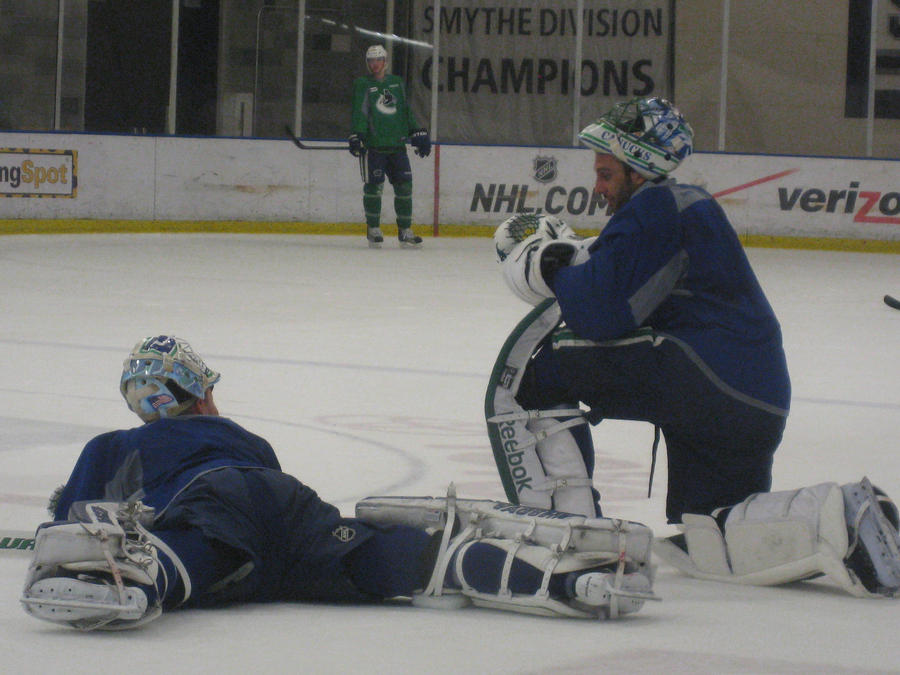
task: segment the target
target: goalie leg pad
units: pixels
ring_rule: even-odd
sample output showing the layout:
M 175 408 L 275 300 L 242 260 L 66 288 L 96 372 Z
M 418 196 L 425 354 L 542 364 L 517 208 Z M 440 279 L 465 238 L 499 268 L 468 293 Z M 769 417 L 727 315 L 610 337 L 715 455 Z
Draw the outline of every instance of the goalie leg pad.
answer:
M 560 310 L 555 301 L 546 301 L 538 306 L 519 323 L 503 346 L 495 364 L 486 393 L 485 410 L 489 437 L 497 466 L 508 499 L 514 503 L 593 516 L 599 515 L 593 484 L 585 462 L 585 455 L 594 456 L 589 433 L 576 436 L 571 430 L 577 425 L 588 424 L 578 407 L 526 411 L 515 399 L 527 365 L 538 344 L 553 330 L 560 320 Z
M 355 512 L 358 519 L 378 525 L 406 525 L 429 531 L 445 530 L 455 526 L 459 531 L 470 526 L 485 536 L 506 539 L 519 539 L 551 548 L 570 549 L 583 557 L 593 557 L 599 561 L 613 562 L 623 555 L 645 573 L 650 570 L 653 535 L 651 528 L 637 522 L 608 518 L 588 518 L 581 515 L 490 500 L 456 498 L 455 489 L 451 484 L 447 498 L 390 496 L 386 497 L 369 497 L 357 503 Z
M 834 482 L 792 491 L 754 494 L 728 511 L 723 534 L 714 518 L 706 515 L 683 514 L 683 539 L 659 540 L 653 548 L 657 555 L 687 574 L 700 578 L 754 585 L 774 585 L 798 580 L 822 573 L 824 557 L 840 561 L 846 551 L 847 539 L 840 488 Z
M 536 614 L 590 618 L 615 616 L 639 609 L 645 599 L 656 599 L 651 590 L 654 570 L 651 565 L 652 531 L 641 523 L 605 518 L 588 518 L 579 515 L 488 500 L 457 499 L 452 484 L 447 498 L 415 497 L 370 497 L 356 504 L 356 517 L 365 522 L 381 525 L 407 525 L 430 531 L 443 530 L 441 545 L 427 589 L 413 598 L 414 604 L 422 606 L 460 607 L 470 601 L 478 605 Z M 477 543 L 489 545 L 504 552 L 504 561 L 492 573 L 501 580 L 497 592 L 487 592 L 482 584 L 474 585 L 463 564 L 468 555 L 478 555 L 472 547 Z M 523 563 L 543 571 L 543 580 L 528 593 L 514 593 L 508 589 L 513 566 Z M 552 598 L 548 593 L 551 575 L 572 573 L 579 570 L 598 575 L 575 585 L 572 596 L 556 593 Z
M 546 477 L 545 482 L 535 489 L 549 491 L 551 495 L 552 506 L 555 510 L 592 516 L 598 515 L 592 480 L 588 472 L 584 457 L 586 453 L 593 454 L 593 447 L 582 448 L 578 440 L 569 427 L 575 424 L 587 425 L 586 419 L 580 415 L 563 421 L 558 417 L 540 417 L 530 421 L 526 428 L 538 439 L 534 446 Z M 590 445 L 590 432 L 582 436 L 585 444 Z
M 752 495 L 728 511 L 723 533 L 714 517 L 694 514 L 683 514 L 682 535 L 654 542 L 654 553 L 689 576 L 735 583 L 758 585 L 777 585 L 825 574 L 851 594 L 860 597 L 894 596 L 900 588 L 900 558 L 896 528 L 886 519 L 867 478 L 860 482 L 839 487 L 836 483 L 826 483 L 797 490 Z
M 184 591 L 183 603 L 190 596 L 191 586 L 187 571 L 175 553 L 160 539 L 146 529 L 147 509 L 139 503 L 127 504 L 96 502 L 72 505 L 75 522 L 46 523 L 39 528 L 36 537 L 34 557 L 28 571 L 21 601 L 26 612 L 38 618 L 64 624 L 83 630 L 117 630 L 138 627 L 158 617 L 162 611 L 162 602 L 175 580 L 169 579 L 159 555 L 165 554 L 181 578 Z

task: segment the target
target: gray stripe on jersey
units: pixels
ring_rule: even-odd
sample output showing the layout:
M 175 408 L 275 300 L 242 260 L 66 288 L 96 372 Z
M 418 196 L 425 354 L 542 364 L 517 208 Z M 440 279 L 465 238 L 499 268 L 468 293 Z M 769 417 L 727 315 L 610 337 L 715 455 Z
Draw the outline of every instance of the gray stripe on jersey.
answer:
M 696 186 L 673 184 L 669 186 L 675 200 L 678 211 L 681 212 L 688 208 L 696 202 L 705 200 L 711 198 L 709 194 L 701 188 Z
M 688 268 L 689 260 L 688 254 L 684 249 L 680 249 L 675 255 L 629 298 L 629 305 L 636 324 L 640 325 L 672 291 L 679 280 Z

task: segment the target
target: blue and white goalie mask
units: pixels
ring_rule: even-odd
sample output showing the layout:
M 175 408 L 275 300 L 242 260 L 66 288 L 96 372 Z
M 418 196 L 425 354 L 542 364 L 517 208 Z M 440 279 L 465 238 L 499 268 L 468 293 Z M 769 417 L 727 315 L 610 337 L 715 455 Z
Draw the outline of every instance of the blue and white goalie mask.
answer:
M 210 369 L 185 340 L 172 336 L 161 335 L 146 338 L 137 343 L 124 363 L 120 386 L 120 390 L 130 410 L 136 413 L 143 421 L 148 422 L 167 417 L 175 417 L 191 407 L 196 400 L 205 398 L 206 391 L 220 379 L 220 374 Z
M 596 122 L 583 129 L 579 134 L 579 139 L 583 144 L 599 153 L 610 154 L 626 164 L 650 181 L 665 177 L 693 152 L 693 130 L 676 107 L 664 99 L 653 97 L 635 99 L 615 105 Z

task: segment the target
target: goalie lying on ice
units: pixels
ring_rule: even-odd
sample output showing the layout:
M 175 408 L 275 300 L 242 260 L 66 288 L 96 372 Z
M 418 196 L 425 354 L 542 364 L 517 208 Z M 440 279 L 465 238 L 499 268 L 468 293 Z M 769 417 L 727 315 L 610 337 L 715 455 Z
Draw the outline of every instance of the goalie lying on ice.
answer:
M 348 540 L 368 531 L 376 555 L 357 557 L 345 575 L 349 585 L 340 592 L 323 592 L 307 597 L 328 600 L 372 600 L 408 594 L 417 607 L 456 609 L 468 604 L 539 615 L 581 618 L 613 618 L 638 611 L 646 600 L 653 599 L 651 558 L 652 532 L 641 524 L 532 509 L 486 500 L 456 500 L 452 486 L 447 498 L 370 497 L 357 505 L 358 519 L 345 519 L 332 534 Z M 35 617 L 81 629 L 119 630 L 138 627 L 162 615 L 163 609 L 192 604 L 207 605 L 225 585 L 238 585 L 255 571 L 248 563 L 211 585 L 194 585 L 204 577 L 176 552 L 180 542 L 190 539 L 190 533 L 153 532 L 154 512 L 139 503 L 78 502 L 72 508 L 73 521 L 46 524 L 38 529 L 35 552 L 21 600 L 27 612 Z M 302 588 L 303 565 L 297 564 L 294 580 L 280 585 L 283 599 L 303 599 L 303 594 L 289 591 L 289 587 Z M 279 597 L 264 592 L 246 599 L 275 600 Z M 414 553 L 412 564 L 402 559 Z M 386 549 L 396 547 L 393 557 Z
M 219 606 L 236 602 L 315 601 L 370 602 L 393 597 L 412 597 L 417 605 L 454 607 L 469 603 L 515 611 L 568 617 L 605 618 L 636 612 L 652 594 L 651 530 L 637 523 L 572 515 L 544 509 L 524 510 L 502 503 L 447 499 L 382 498 L 362 501 L 357 518 L 346 518 L 293 476 L 283 473 L 270 444 L 219 414 L 211 390 L 219 378 L 182 339 L 157 335 L 140 342 L 126 361 L 120 388 L 130 408 L 146 423 L 138 428 L 101 434 L 87 444 L 54 506 L 55 521 L 40 526 L 21 601 L 31 616 L 84 630 L 137 628 L 176 607 Z

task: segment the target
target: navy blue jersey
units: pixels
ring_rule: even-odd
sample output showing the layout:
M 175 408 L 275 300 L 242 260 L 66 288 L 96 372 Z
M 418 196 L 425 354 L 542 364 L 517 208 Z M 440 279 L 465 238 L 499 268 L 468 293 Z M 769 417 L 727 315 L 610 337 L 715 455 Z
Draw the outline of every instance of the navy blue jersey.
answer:
M 133 429 L 114 431 L 102 434 L 89 441 L 78 460 L 55 509 L 55 519 L 66 519 L 71 504 L 76 501 L 101 499 L 115 501 L 139 500 L 160 511 L 187 485 L 197 476 L 213 469 L 229 466 L 240 467 L 256 467 L 280 470 L 280 465 L 270 443 L 226 418 L 214 416 L 188 416 L 161 419 Z
M 551 283 L 567 326 L 580 338 L 597 341 L 618 339 L 641 327 L 651 327 L 655 332 L 677 340 L 705 370 L 731 388 L 738 397 L 749 397 L 784 415 L 789 407 L 790 386 L 779 323 L 723 210 L 708 193 L 698 187 L 677 184 L 671 179 L 658 184 L 646 183 L 616 212 L 590 249 L 590 258 L 584 264 L 560 269 Z

